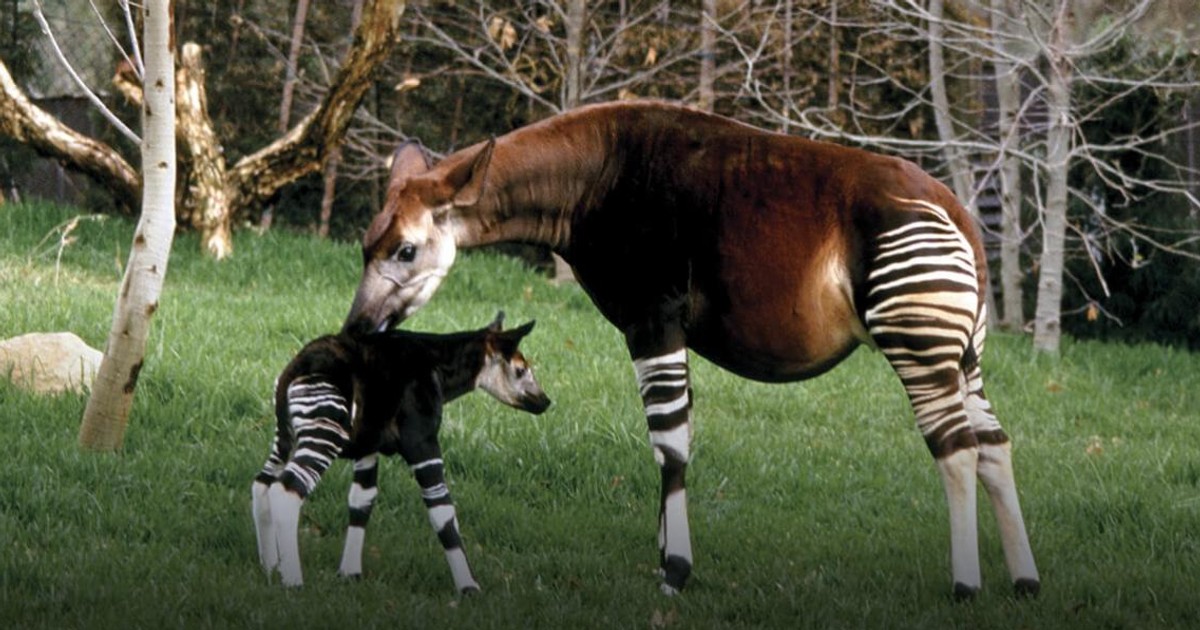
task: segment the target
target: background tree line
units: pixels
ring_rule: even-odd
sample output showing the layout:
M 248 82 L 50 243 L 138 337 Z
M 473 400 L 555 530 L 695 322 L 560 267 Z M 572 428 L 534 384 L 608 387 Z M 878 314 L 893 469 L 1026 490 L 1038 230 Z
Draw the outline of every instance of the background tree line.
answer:
M 354 239 L 379 206 L 387 156 L 400 140 L 417 138 L 438 155 L 581 104 L 635 97 L 675 99 L 778 131 L 852 144 L 908 157 L 942 178 L 981 219 L 992 260 L 995 320 L 1012 329 L 1033 329 L 1038 346 L 1053 351 L 1061 328 L 1078 335 L 1153 340 L 1200 348 L 1200 244 L 1197 157 L 1199 9 L 1187 0 L 702 0 L 698 2 L 545 0 L 529 2 L 467 0 L 408 2 L 395 34 L 371 44 L 386 52 L 363 77 L 346 76 L 370 46 L 361 37 L 365 0 L 275 3 L 259 0 L 175 1 L 176 38 L 188 66 L 187 42 L 194 42 L 194 82 L 204 88 L 211 147 L 229 169 L 273 146 L 359 79 L 352 116 L 341 129 L 316 124 L 294 159 L 308 162 L 301 177 L 260 194 L 233 195 L 215 209 L 198 208 L 196 166 L 205 160 L 181 151 L 180 224 L 202 230 L 205 224 L 295 228 Z M 0 58 L 25 91 L 62 69 L 46 55 L 29 1 L 4 0 Z M 28 144 L 3 133 L 0 179 L 10 197 L 32 159 Z M 112 68 L 91 85 L 113 109 L 135 112 L 137 86 L 110 82 L 122 60 L 113 54 L 100 65 Z M 85 47 L 69 30 L 91 12 L 90 2 L 45 1 L 43 11 L 69 13 L 77 22 L 59 23 L 68 58 Z M 107 185 L 90 191 L 86 206 L 121 211 L 126 202 Z M 106 125 L 92 123 L 93 135 L 120 153 L 133 149 Z

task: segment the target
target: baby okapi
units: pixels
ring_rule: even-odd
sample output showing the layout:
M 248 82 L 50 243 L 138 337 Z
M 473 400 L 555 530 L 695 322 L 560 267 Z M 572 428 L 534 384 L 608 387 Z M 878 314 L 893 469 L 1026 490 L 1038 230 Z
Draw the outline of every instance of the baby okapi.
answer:
M 361 559 L 365 529 L 376 493 L 378 455 L 400 454 L 411 467 L 422 493 L 431 524 L 443 546 L 457 590 L 465 593 L 479 590 L 463 552 L 454 508 L 445 480 L 438 435 L 443 405 L 479 387 L 504 404 L 539 415 L 551 405 L 517 346 L 532 329 L 534 321 L 512 330 L 502 330 L 503 312 L 489 326 L 481 330 L 443 335 L 395 331 L 359 336 L 344 333 L 321 337 L 307 344 L 280 374 L 275 391 L 277 426 L 271 454 L 251 486 L 260 562 L 269 574 L 278 567 L 284 586 L 302 585 L 297 535 L 300 507 L 336 456 L 354 460 L 353 482 L 349 495 L 349 524 L 339 574 L 351 577 L 361 576 Z

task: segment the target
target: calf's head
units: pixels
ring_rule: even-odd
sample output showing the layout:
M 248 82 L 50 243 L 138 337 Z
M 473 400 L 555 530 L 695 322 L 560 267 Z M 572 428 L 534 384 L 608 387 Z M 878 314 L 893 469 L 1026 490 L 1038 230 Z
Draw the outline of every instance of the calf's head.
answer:
M 432 167 L 423 149 L 417 143 L 406 143 L 394 152 L 384 208 L 372 221 L 362 240 L 363 274 L 343 330 L 355 334 L 386 330 L 413 314 L 430 299 L 455 260 L 457 247 L 452 210 L 473 206 L 480 200 L 494 144 L 489 142 L 476 149 L 469 149 L 448 159 L 436 167 Z
M 484 364 L 477 380 L 478 387 L 500 401 L 515 408 L 535 414 L 543 413 L 550 405 L 551 401 L 534 377 L 533 370 L 518 348 L 520 341 L 532 330 L 535 322 L 531 321 L 515 329 L 502 330 L 503 313 L 499 313 L 495 321 L 484 331 L 485 354 Z

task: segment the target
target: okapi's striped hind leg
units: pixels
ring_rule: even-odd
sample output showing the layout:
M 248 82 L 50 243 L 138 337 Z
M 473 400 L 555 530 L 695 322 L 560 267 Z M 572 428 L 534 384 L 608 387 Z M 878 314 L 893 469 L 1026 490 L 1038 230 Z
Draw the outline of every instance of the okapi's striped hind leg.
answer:
M 374 501 L 378 492 L 377 484 L 378 476 L 378 453 L 373 453 L 355 460 L 353 467 L 353 480 L 348 498 L 349 525 L 347 529 L 346 538 L 339 570 L 339 574 L 345 577 L 356 578 L 362 575 L 362 555 L 365 537 L 365 529 L 370 518 Z
M 986 333 L 985 316 L 981 313 L 973 339 L 974 360 L 967 362 L 961 384 L 967 414 L 979 442 L 978 475 L 988 494 L 998 524 L 1005 556 L 1006 564 L 1018 596 L 1036 596 L 1040 589 L 1040 579 L 1033 556 L 1020 506 L 1013 472 L 1010 441 L 997 420 L 984 391 L 979 359 L 982 355 Z
M 981 586 L 978 552 L 976 496 L 979 442 L 967 412 L 963 386 L 963 365 L 981 310 L 974 254 L 970 244 L 941 208 L 925 202 L 904 201 L 914 210 L 911 221 L 877 235 L 866 281 L 865 322 L 868 331 L 903 383 L 920 431 L 934 457 L 943 481 L 949 512 L 954 595 L 960 598 L 971 597 Z
M 661 472 L 662 483 L 660 496 L 659 537 L 660 562 L 664 581 L 660 587 L 665 594 L 672 595 L 683 589 L 691 572 L 693 559 L 687 510 L 685 475 L 690 451 L 691 427 L 691 396 L 686 349 L 681 349 L 647 356 L 634 355 L 634 367 L 649 429 L 649 440 Z
M 980 454 L 978 442 L 966 413 L 957 372 L 920 364 L 897 358 L 904 352 L 897 345 L 883 349 L 901 379 L 910 400 L 918 426 L 933 456 L 942 479 L 949 512 L 951 543 L 951 559 L 955 598 L 971 598 L 981 588 L 981 575 L 978 556 L 977 495 L 977 472 Z
M 322 475 L 349 441 L 350 415 L 347 400 L 336 386 L 317 377 L 310 377 L 296 380 L 289 384 L 287 391 L 288 405 L 287 411 L 295 439 L 295 448 L 275 483 L 270 486 L 267 494 L 279 558 L 278 565 L 284 586 L 299 586 L 303 583 L 298 545 L 299 513 L 304 500 L 314 490 Z

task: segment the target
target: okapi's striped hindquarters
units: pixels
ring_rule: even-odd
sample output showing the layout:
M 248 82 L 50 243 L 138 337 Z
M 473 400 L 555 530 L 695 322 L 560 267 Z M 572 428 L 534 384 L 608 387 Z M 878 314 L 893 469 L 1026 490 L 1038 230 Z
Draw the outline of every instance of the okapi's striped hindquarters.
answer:
M 915 213 L 907 223 L 876 235 L 866 285 L 865 322 L 869 335 L 900 377 L 913 407 L 918 427 L 937 462 L 942 475 L 950 511 L 952 558 L 956 597 L 974 595 L 981 583 L 977 549 L 976 502 L 976 475 L 985 483 L 999 522 L 1007 562 L 1019 594 L 1035 594 L 1040 586 L 1016 494 L 1008 441 L 984 394 L 979 362 L 986 333 L 986 305 L 980 294 L 981 276 L 972 247 L 944 209 L 921 200 L 896 199 L 897 203 Z
M 685 484 L 691 433 L 688 349 L 741 376 L 771 382 L 802 380 L 824 373 L 865 342 L 880 349 L 901 379 L 943 479 L 950 509 L 954 590 L 965 597 L 980 587 L 975 508 L 976 478 L 982 480 L 997 515 L 1011 577 L 1019 593 L 1036 593 L 1039 581 L 1017 500 L 1008 441 L 985 398 L 979 364 L 984 342 L 986 263 L 976 226 L 947 188 L 908 162 L 855 149 L 767 132 L 721 117 L 663 103 L 633 102 L 583 107 L 452 154 L 433 167 L 415 144 L 396 150 L 384 209 L 372 222 L 363 240 L 364 273 L 345 326 L 351 330 L 387 329 L 428 301 L 461 248 L 505 241 L 542 243 L 563 257 L 602 314 L 624 334 L 642 396 L 653 450 L 661 469 L 659 541 L 664 592 L 682 589 L 693 567 Z

